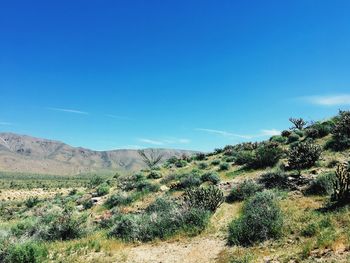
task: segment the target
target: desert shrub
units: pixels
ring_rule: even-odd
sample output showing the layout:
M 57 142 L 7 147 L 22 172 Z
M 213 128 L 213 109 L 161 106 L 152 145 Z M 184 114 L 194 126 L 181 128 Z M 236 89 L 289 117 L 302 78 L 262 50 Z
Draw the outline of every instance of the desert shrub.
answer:
M 297 130 L 302 130 L 307 123 L 306 121 L 305 121 L 301 118 L 289 118 L 289 120 L 294 126 L 290 129 Z
M 204 162 L 202 162 L 198 164 L 198 168 L 201 169 L 207 169 L 208 168 L 208 164 Z
M 219 166 L 219 170 L 221 171 L 225 171 L 229 170 L 230 166 L 230 164 L 225 162 L 226 163 L 221 163 Z
M 187 174 L 181 178 L 179 183 L 178 186 L 179 189 L 184 189 L 193 187 L 197 187 L 197 186 L 201 185 L 202 181 L 200 177 L 192 174 Z
M 155 204 L 150 205 L 143 214 L 135 214 L 121 215 L 116 221 L 114 226 L 108 236 L 119 238 L 129 242 L 140 241 L 144 242 L 153 240 L 157 238 L 163 239 L 181 231 L 193 234 L 202 231 L 208 223 L 210 215 L 210 212 L 202 209 L 181 207 L 177 204 L 168 200 L 156 200 Z
M 135 189 L 138 187 L 139 183 L 144 182 L 146 179 L 144 175 L 140 173 L 136 173 L 130 176 L 123 176 L 118 178 L 118 185 L 121 190 L 126 191 L 130 191 Z
M 92 188 L 96 187 L 104 182 L 104 180 L 101 176 L 95 175 L 90 179 L 89 183 L 89 187 Z
M 329 161 L 327 165 L 327 168 L 335 168 L 339 163 L 340 162 L 336 159 L 333 159 Z
M 332 149 L 337 150 L 342 150 L 350 147 L 350 111 L 340 111 L 338 117 L 337 115 L 337 120 L 334 127 L 332 131 L 332 135 L 333 135 L 331 143 L 329 145 Z
M 293 132 L 294 133 L 292 133 L 288 136 L 288 140 L 287 141 L 289 144 L 299 141 L 300 137 L 299 135 Z
M 287 189 L 288 187 L 288 175 L 284 172 L 280 170 L 276 170 L 278 171 L 273 171 L 262 174 L 259 180 L 259 183 L 263 184 L 266 188 L 273 189 L 271 188 Z
M 201 180 L 204 182 L 210 182 L 215 185 L 216 185 L 220 182 L 220 178 L 218 174 L 215 172 L 207 172 L 209 173 L 205 173 L 201 176 Z
M 298 135 L 300 138 L 304 137 L 305 133 L 304 130 L 295 130 L 294 133 Z
M 162 174 L 160 172 L 152 170 L 148 175 L 147 177 L 150 179 L 158 179 L 162 177 Z
M 281 133 L 281 136 L 285 137 L 289 137 L 291 135 L 291 131 L 287 130 L 283 130 Z
M 287 138 L 280 135 L 274 135 L 276 136 L 272 136 L 270 139 L 271 142 L 283 143 L 287 142 Z
M 324 174 L 320 175 L 315 179 L 311 182 L 310 186 L 306 189 L 306 194 L 315 195 L 327 195 L 332 194 L 333 189 L 333 185 L 335 177 L 334 174 Z
M 40 201 L 38 197 L 29 197 L 29 198 L 25 200 L 25 206 L 28 208 L 32 208 L 37 205 Z
M 214 155 L 217 155 L 223 152 L 223 149 L 219 148 L 214 149 L 214 153 L 213 151 Z
M 19 222 L 11 227 L 11 234 L 16 237 L 20 237 L 25 235 L 32 236 L 35 232 L 35 228 L 36 221 L 30 218 L 28 218 L 24 220 Z
M 195 160 L 200 161 L 202 161 L 206 159 L 206 155 L 203 153 L 197 153 L 195 156 Z
M 110 186 L 106 183 L 104 183 L 100 184 L 96 189 L 96 192 L 98 196 L 104 196 L 108 194 L 110 190 Z
M 175 164 L 176 167 L 179 168 L 185 167 L 187 165 L 187 161 L 183 160 L 180 160 L 179 158 Z
M 218 159 L 216 159 L 212 161 L 211 164 L 212 165 L 216 166 L 220 164 L 220 160 Z
M 29 241 L 30 242 L 18 243 L 9 245 L 4 254 L 5 254 L 4 259 L 3 259 L 5 263 L 38 263 L 42 262 L 47 258 L 48 252 L 45 246 L 37 242 L 33 242 Z
M 70 207 L 66 207 L 63 209 L 59 209 L 46 213 L 38 222 L 36 226 L 36 234 L 42 239 L 47 241 L 64 240 L 69 240 L 81 237 L 86 233 L 87 225 L 86 226 L 87 216 L 85 215 L 81 215 L 77 213 Z
M 249 150 L 244 150 L 236 152 L 234 156 L 234 160 L 235 164 L 240 165 L 244 165 L 249 163 L 253 160 L 254 156 L 254 155 L 253 151 Z
M 319 158 L 321 154 L 321 147 L 308 141 L 304 142 L 301 142 L 297 144 L 289 150 L 288 157 L 288 163 L 290 168 L 299 170 L 312 167 L 316 162 Z
M 104 205 L 108 208 L 112 208 L 118 206 L 125 206 L 132 203 L 134 200 L 133 196 L 126 193 L 117 193 L 108 197 L 108 199 L 106 200 Z
M 260 144 L 254 152 L 253 158 L 250 161 L 247 165 L 252 168 L 260 168 L 271 167 L 275 165 L 279 160 L 281 157 L 283 152 L 281 148 L 280 148 L 278 144 L 271 142 L 265 142 Z
M 302 236 L 307 237 L 312 237 L 314 236 L 318 233 L 319 229 L 319 225 L 313 222 L 309 224 L 303 229 L 302 228 L 301 234 Z
M 250 197 L 257 193 L 257 192 L 262 191 L 262 186 L 256 183 L 252 180 L 246 180 L 244 181 L 238 185 L 233 187 L 227 197 L 227 201 L 230 202 L 241 201 L 245 200 Z
M 229 235 L 228 240 L 229 244 L 234 245 L 250 246 L 258 242 L 261 242 L 272 238 L 276 238 L 281 235 L 283 223 L 283 216 L 277 200 L 273 193 L 268 191 L 258 193 L 246 202 L 243 208 L 242 215 L 237 219 L 233 220 L 229 226 Z
M 222 191 L 218 188 L 214 186 L 210 186 L 207 188 L 194 188 L 187 190 L 186 191 L 184 195 L 184 200 L 187 205 L 192 208 L 199 208 L 213 212 L 215 212 L 217 208 L 221 205 L 224 200 L 224 196 Z
M 86 199 L 88 200 L 83 201 L 82 205 L 85 210 L 89 209 L 93 207 L 94 203 L 91 199 Z

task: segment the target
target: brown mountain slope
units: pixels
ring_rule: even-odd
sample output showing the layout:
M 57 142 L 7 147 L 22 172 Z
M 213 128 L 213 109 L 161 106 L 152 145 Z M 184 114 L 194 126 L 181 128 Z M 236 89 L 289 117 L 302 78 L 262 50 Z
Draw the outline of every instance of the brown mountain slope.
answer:
M 81 148 L 76 148 L 63 143 L 62 142 L 9 133 L 0 133 L 0 171 L 13 172 L 46 174 L 65 175 L 69 175 L 102 171 L 113 171 L 131 172 L 145 167 L 144 165 L 137 151 L 138 150 L 124 150 L 102 151 L 97 151 Z M 164 160 L 173 156 L 179 156 L 183 154 L 192 154 L 195 152 L 183 150 L 159 149 L 164 156 Z

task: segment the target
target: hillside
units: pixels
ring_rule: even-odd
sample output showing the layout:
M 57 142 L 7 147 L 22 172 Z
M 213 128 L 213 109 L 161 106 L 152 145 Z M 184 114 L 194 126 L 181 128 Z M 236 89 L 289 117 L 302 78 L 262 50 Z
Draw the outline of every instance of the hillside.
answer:
M 0 171 L 26 173 L 48 174 L 61 175 L 71 175 L 103 171 L 110 171 L 133 172 L 145 168 L 144 164 L 136 150 L 95 151 L 82 148 L 76 148 L 63 143 L 62 142 L 9 133 L 0 133 Z M 192 151 L 165 149 L 158 149 L 163 156 L 163 161 L 173 156 L 180 156 L 183 154 L 192 154 Z
M 118 175 L 108 178 L 94 177 L 83 187 L 59 187 L 53 182 L 41 188 L 30 189 L 30 181 L 23 187 L 13 184 L 0 191 L 0 262 L 21 262 L 14 260 L 31 254 L 38 262 L 114 262 L 212 263 L 287 262 L 350 262 L 350 112 L 340 112 L 338 116 L 328 120 L 307 125 L 302 119 L 292 119 L 295 128 L 286 130 L 264 142 L 255 142 L 230 145 L 207 154 L 199 153 L 192 156 L 174 157 L 152 170 L 144 169 L 130 175 Z

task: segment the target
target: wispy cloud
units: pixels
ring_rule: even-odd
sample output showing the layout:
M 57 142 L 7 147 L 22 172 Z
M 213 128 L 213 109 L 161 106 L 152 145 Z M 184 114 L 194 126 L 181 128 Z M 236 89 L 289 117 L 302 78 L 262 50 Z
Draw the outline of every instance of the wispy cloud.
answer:
M 10 126 L 14 124 L 10 122 L 4 122 L 0 121 L 0 125 L 6 126 Z
M 264 130 L 261 130 L 261 131 L 260 135 L 263 136 L 271 136 L 280 135 L 281 133 L 281 131 L 274 129 L 268 129 Z
M 164 139 L 152 139 L 142 138 L 138 139 L 138 141 L 144 143 L 148 144 L 161 146 L 162 145 L 180 144 L 187 144 L 191 142 L 189 139 L 183 138 L 168 137 Z
M 247 139 L 251 138 L 253 136 L 248 135 L 244 135 L 232 133 L 227 131 L 212 129 L 202 128 L 198 128 L 194 130 L 206 132 L 208 133 L 220 135 L 226 137 L 235 137 Z
M 48 107 L 47 109 L 55 111 L 58 111 L 63 112 L 77 114 L 86 115 L 90 114 L 87 112 L 73 109 L 59 108 Z
M 280 131 L 275 129 L 264 129 L 260 131 L 260 133 L 253 135 L 246 135 L 238 134 L 226 131 L 221 130 L 211 129 L 198 128 L 194 130 L 196 130 L 218 135 L 232 139 L 237 138 L 246 139 L 250 139 L 262 137 L 278 135 L 280 134 Z
M 317 96 L 311 96 L 301 97 L 300 99 L 304 101 L 315 105 L 328 106 L 333 106 L 350 105 L 350 94 L 339 94 L 337 95 Z

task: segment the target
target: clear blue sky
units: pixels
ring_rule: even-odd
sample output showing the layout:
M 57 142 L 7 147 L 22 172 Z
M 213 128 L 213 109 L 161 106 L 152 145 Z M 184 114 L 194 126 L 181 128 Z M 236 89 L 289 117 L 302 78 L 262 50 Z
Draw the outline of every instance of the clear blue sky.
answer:
M 20 1 L 0 1 L 0 131 L 9 131 L 60 140 L 70 144 L 99 150 L 119 148 L 148 147 L 162 147 L 207 150 L 246 140 L 261 140 L 289 126 L 288 117 L 304 117 L 308 120 L 315 120 L 336 114 L 339 109 L 349 109 L 350 100 L 350 1 L 293 0 L 289 1 L 194 1 L 94 1 L 90 0 L 74 1 Z

